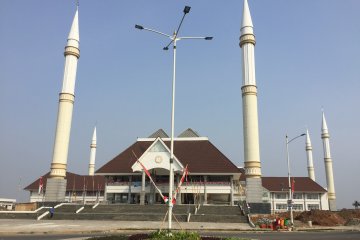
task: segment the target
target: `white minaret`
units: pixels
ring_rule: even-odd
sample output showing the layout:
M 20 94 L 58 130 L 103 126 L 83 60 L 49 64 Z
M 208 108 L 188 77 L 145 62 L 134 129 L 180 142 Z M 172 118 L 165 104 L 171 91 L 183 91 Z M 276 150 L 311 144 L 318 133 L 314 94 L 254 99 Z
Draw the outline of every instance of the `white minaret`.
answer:
M 80 56 L 79 45 L 78 9 L 77 9 L 74 17 L 69 35 L 67 41 L 64 54 L 65 58 L 65 63 L 63 81 L 62 89 L 59 95 L 59 102 L 57 123 L 54 146 L 52 163 L 51 164 L 51 169 L 50 176 L 47 181 L 45 201 L 64 201 L 66 188 L 66 175 L 68 151 L 70 136 L 74 98 L 75 83 L 77 68 L 77 63 Z
M 312 146 L 308 129 L 307 128 L 306 139 L 306 147 L 305 147 L 307 155 L 307 161 L 308 177 L 315 181 L 315 175 L 313 161 Z
M 325 118 L 324 111 L 322 114 L 322 132 L 321 136 L 323 143 L 324 159 L 325 165 L 325 169 L 327 185 L 328 197 L 329 203 L 329 207 L 331 211 L 336 211 L 336 199 L 334 181 L 333 171 L 332 160 L 330 150 L 330 145 L 329 140 L 330 136 L 328 130 L 327 124 Z
M 247 202 L 262 202 L 261 164 L 260 162 L 259 139 L 258 121 L 257 98 L 257 90 L 255 74 L 255 55 L 254 57 L 255 39 L 252 21 L 247 0 L 244 0 L 243 15 L 241 26 L 240 46 L 242 49 L 242 74 L 243 82 L 241 90 L 242 90 L 243 108 L 243 124 L 244 146 L 244 164 L 247 184 Z
M 95 164 L 96 148 L 97 141 L 96 132 L 96 126 L 94 129 L 91 145 L 90 143 L 90 154 L 89 171 L 89 175 L 92 176 L 94 175 Z

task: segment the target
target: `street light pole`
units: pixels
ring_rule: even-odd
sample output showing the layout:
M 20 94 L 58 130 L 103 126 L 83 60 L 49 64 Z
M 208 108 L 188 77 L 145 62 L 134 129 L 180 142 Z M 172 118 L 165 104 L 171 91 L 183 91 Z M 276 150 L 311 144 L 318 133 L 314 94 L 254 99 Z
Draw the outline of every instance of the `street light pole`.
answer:
M 289 143 L 298 138 L 306 135 L 305 133 L 300 135 L 299 135 L 295 137 L 290 140 L 288 140 L 288 136 L 286 134 L 286 145 L 287 157 L 288 175 L 288 188 L 289 192 L 288 205 L 290 212 L 290 217 L 291 227 L 295 226 L 294 225 L 293 214 L 293 203 L 292 188 L 291 179 L 290 164 L 289 149 L 288 147 Z
M 174 123 L 175 103 L 175 91 L 176 71 L 176 43 L 177 41 L 176 36 L 177 32 L 174 32 L 173 51 L 173 71 L 172 92 L 172 103 L 171 124 L 171 135 L 170 152 L 169 183 L 169 200 L 168 223 L 168 227 L 169 231 L 171 230 L 172 226 L 172 217 L 173 199 L 172 195 L 173 190 L 174 176 L 173 172 L 174 146 Z
M 179 32 L 181 26 L 186 14 L 190 12 L 190 7 L 186 5 L 183 11 L 184 14 L 182 18 L 176 31 L 171 35 L 163 33 L 159 31 L 144 27 L 140 25 L 135 25 L 135 29 L 136 28 L 140 30 L 145 30 L 156 33 L 160 35 L 168 37 L 171 40 L 169 44 L 162 49 L 164 50 L 168 50 L 168 48 L 172 43 L 173 47 L 173 66 L 172 89 L 172 100 L 171 123 L 171 139 L 170 148 L 169 181 L 169 186 L 168 209 L 168 230 L 171 231 L 172 225 L 172 219 L 173 197 L 173 192 L 174 176 L 173 171 L 174 149 L 174 129 L 175 97 L 175 93 L 176 71 L 176 49 L 177 41 L 184 39 L 195 39 L 212 40 L 214 37 L 179 37 L 177 36 Z

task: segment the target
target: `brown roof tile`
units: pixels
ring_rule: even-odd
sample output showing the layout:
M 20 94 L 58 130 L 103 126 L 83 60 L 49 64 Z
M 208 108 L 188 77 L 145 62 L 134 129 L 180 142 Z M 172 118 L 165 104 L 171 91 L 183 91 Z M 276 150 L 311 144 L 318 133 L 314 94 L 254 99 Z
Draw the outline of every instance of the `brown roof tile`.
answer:
M 227 174 L 242 173 L 235 165 L 208 140 L 180 141 L 174 141 L 174 154 L 177 158 L 184 166 L 188 163 L 189 173 L 222 173 Z M 138 158 L 142 155 L 153 142 L 154 141 L 138 141 L 97 170 L 96 173 L 100 174 L 113 173 L 133 173 L 131 167 L 135 163 L 136 159 L 131 151 L 134 151 Z M 170 149 L 170 141 L 165 141 L 165 143 Z
M 308 177 L 291 177 L 293 178 L 290 178 L 295 180 L 294 186 L 295 192 L 326 192 L 326 190 L 317 183 Z M 263 187 L 272 192 L 278 192 L 283 191 L 288 189 L 288 177 L 262 177 L 262 183 Z
M 85 186 L 88 191 L 95 190 L 104 190 L 105 182 L 105 177 L 103 176 L 98 176 L 80 175 L 69 172 L 66 173 L 67 185 L 66 190 L 69 191 L 75 190 L 78 191 L 82 191 L 84 188 L 84 183 L 85 181 Z M 38 190 L 39 186 L 40 176 L 38 179 L 23 189 L 26 190 Z M 43 188 L 46 189 L 46 185 L 47 179 L 49 176 L 50 172 L 49 172 L 41 177 L 43 177 Z

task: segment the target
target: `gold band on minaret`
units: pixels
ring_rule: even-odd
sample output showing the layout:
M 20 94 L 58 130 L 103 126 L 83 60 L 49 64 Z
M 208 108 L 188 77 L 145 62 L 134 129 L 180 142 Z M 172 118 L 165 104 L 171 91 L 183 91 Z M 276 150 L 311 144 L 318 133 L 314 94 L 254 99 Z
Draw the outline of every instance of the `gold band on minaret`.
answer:
M 253 85 L 246 85 L 241 88 L 242 92 L 242 96 L 250 95 L 254 95 L 257 96 L 257 86 Z
M 246 161 L 244 164 L 245 171 L 246 177 L 251 178 L 260 178 L 261 176 L 261 163 L 258 161 Z
M 74 104 L 74 102 L 75 96 L 73 94 L 67 93 L 60 93 L 59 96 L 59 102 L 67 102 L 73 104 Z
M 321 136 L 322 139 L 326 138 L 330 138 L 330 137 L 329 133 L 322 133 Z
M 239 45 L 241 48 L 243 44 L 244 45 L 246 43 L 250 43 L 254 45 L 256 44 L 255 36 L 252 34 L 244 34 L 246 35 L 242 35 L 240 38 L 240 42 Z
M 66 175 L 66 172 L 67 164 L 59 163 L 51 163 L 51 169 L 50 176 L 53 178 L 59 178 L 63 179 Z
M 72 55 L 78 58 L 79 60 L 80 54 L 80 50 L 77 48 L 73 46 L 66 46 L 65 49 L 64 56 L 66 57 L 68 55 Z

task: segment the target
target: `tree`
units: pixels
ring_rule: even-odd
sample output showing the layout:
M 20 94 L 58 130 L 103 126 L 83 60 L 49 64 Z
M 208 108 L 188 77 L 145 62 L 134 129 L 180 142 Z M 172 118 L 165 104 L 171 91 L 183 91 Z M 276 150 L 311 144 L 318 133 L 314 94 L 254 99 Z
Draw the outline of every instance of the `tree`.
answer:
M 353 204 L 352 205 L 356 208 L 354 209 L 358 209 L 360 205 L 360 202 L 356 200 L 355 200 Z

